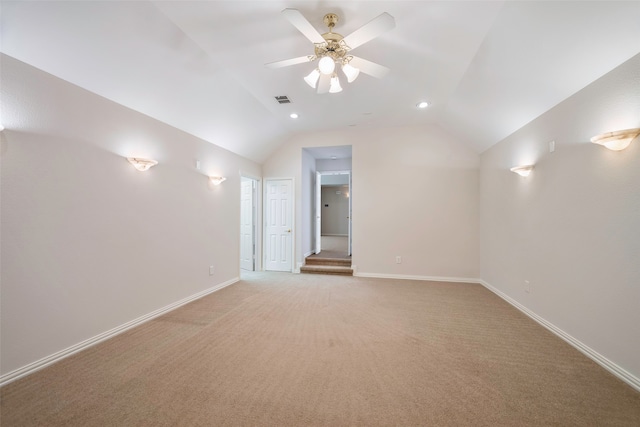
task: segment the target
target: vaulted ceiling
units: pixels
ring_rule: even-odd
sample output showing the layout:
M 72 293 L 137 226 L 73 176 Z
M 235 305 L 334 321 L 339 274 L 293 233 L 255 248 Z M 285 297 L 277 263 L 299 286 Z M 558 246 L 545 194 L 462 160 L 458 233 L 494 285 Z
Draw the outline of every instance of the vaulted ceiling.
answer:
M 346 128 L 437 124 L 480 153 L 577 91 L 640 52 L 640 1 L 279 1 L 165 1 L 17 2 L 1 1 L 2 52 L 95 93 L 260 163 L 293 134 Z M 381 80 L 363 74 L 350 85 L 343 80 L 341 93 L 319 95 L 302 80 L 316 65 L 307 63 L 274 70 L 266 68 L 264 63 L 313 54 L 313 45 L 281 15 L 284 8 L 297 8 L 321 34 L 326 31 L 322 16 L 332 11 L 341 17 L 334 31 L 346 36 L 384 11 L 395 17 L 395 28 L 352 51 L 358 56 L 389 67 L 392 71 Z M 274 96 L 286 95 L 292 103 L 279 105 Z M 422 111 L 415 107 L 420 99 L 432 104 Z M 300 115 L 295 121 L 288 116 L 293 111 Z

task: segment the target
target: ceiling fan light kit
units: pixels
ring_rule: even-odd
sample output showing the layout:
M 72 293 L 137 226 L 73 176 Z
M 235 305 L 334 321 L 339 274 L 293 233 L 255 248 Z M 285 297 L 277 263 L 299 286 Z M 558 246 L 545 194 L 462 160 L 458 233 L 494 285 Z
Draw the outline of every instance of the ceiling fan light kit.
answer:
M 314 90 L 317 86 L 318 81 L 320 77 L 320 71 L 317 67 L 308 75 L 303 79 L 311 86 Z
M 342 91 L 342 88 L 339 81 L 338 77 L 336 73 L 334 73 L 331 78 L 329 93 L 337 93 Z
M 324 56 L 319 60 L 318 64 L 318 68 L 321 73 L 327 75 L 331 75 L 335 69 L 335 60 L 332 58 L 328 56 Z
M 314 54 L 266 64 L 267 68 L 279 68 L 306 62 L 318 61 L 317 67 L 303 79 L 320 94 L 327 93 L 337 93 L 342 91 L 338 76 L 335 70 L 338 64 L 346 77 L 348 83 L 354 82 L 361 72 L 381 79 L 388 73 L 389 69 L 381 65 L 347 54 L 353 49 L 377 37 L 383 33 L 395 27 L 395 20 L 390 14 L 384 13 L 375 18 L 346 37 L 332 31 L 339 19 L 338 15 L 331 13 L 326 14 L 322 20 L 330 30 L 321 35 L 297 9 L 284 9 L 282 13 L 302 34 L 314 44 Z
M 354 67 L 348 63 L 346 63 L 342 65 L 342 70 L 345 75 L 347 78 L 348 83 L 350 83 L 354 81 L 358 76 L 360 72 L 360 70 Z

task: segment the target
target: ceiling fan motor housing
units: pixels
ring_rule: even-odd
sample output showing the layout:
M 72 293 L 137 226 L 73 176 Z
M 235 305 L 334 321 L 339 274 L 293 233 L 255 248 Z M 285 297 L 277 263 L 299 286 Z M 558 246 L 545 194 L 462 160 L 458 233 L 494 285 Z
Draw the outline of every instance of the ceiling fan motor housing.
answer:
M 324 16 L 323 22 L 329 27 L 329 32 L 322 34 L 322 36 L 325 40 L 325 43 L 321 43 L 315 44 L 315 54 L 318 59 L 326 56 L 331 57 L 334 61 L 342 63 L 348 62 L 347 53 L 350 49 L 343 40 L 343 36 L 332 31 L 334 26 L 339 20 L 339 16 L 333 13 L 329 13 Z

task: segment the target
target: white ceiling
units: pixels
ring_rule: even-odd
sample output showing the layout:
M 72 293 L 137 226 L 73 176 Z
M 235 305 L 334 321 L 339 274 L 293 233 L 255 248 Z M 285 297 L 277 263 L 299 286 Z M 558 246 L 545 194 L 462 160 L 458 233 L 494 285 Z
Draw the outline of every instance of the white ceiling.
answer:
M 437 124 L 477 151 L 481 152 L 628 59 L 640 53 L 640 1 L 528 1 L 168 1 L 14 2 L 1 0 L 2 52 L 93 92 L 260 163 L 293 134 L 345 128 Z M 264 67 L 266 63 L 314 53 L 310 42 L 279 13 L 285 8 L 297 8 L 322 34 L 326 29 L 321 18 L 330 11 L 338 14 L 341 19 L 334 31 L 346 36 L 384 11 L 395 17 L 396 28 L 352 51 L 356 55 L 391 68 L 391 73 L 381 80 L 363 74 L 352 84 L 342 81 L 343 93 L 318 95 L 301 79 L 316 66 L 308 63 L 275 70 Z M 287 95 L 293 103 L 278 105 L 273 96 Z M 414 105 L 424 98 L 433 105 L 420 111 Z M 294 111 L 301 116 L 295 121 L 288 117 Z

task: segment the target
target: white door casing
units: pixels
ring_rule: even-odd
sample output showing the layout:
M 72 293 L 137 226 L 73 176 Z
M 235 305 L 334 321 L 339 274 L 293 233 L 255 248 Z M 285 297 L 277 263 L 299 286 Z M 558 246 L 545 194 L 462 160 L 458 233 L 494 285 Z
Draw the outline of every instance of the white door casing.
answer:
M 254 220 L 255 216 L 255 207 L 254 203 L 255 195 L 255 181 L 244 177 L 241 180 L 241 216 L 240 267 L 245 270 L 254 271 L 255 267 L 255 249 L 255 224 Z
M 322 196 L 321 198 L 322 188 L 322 172 L 316 172 L 315 199 L 315 253 L 318 254 L 321 252 L 321 216 L 322 208 L 321 204 Z
M 348 256 L 352 256 L 352 175 L 350 171 L 349 173 L 348 199 Z
M 265 181 L 265 269 L 271 271 L 286 271 L 291 272 L 293 264 L 293 179 L 275 179 Z

